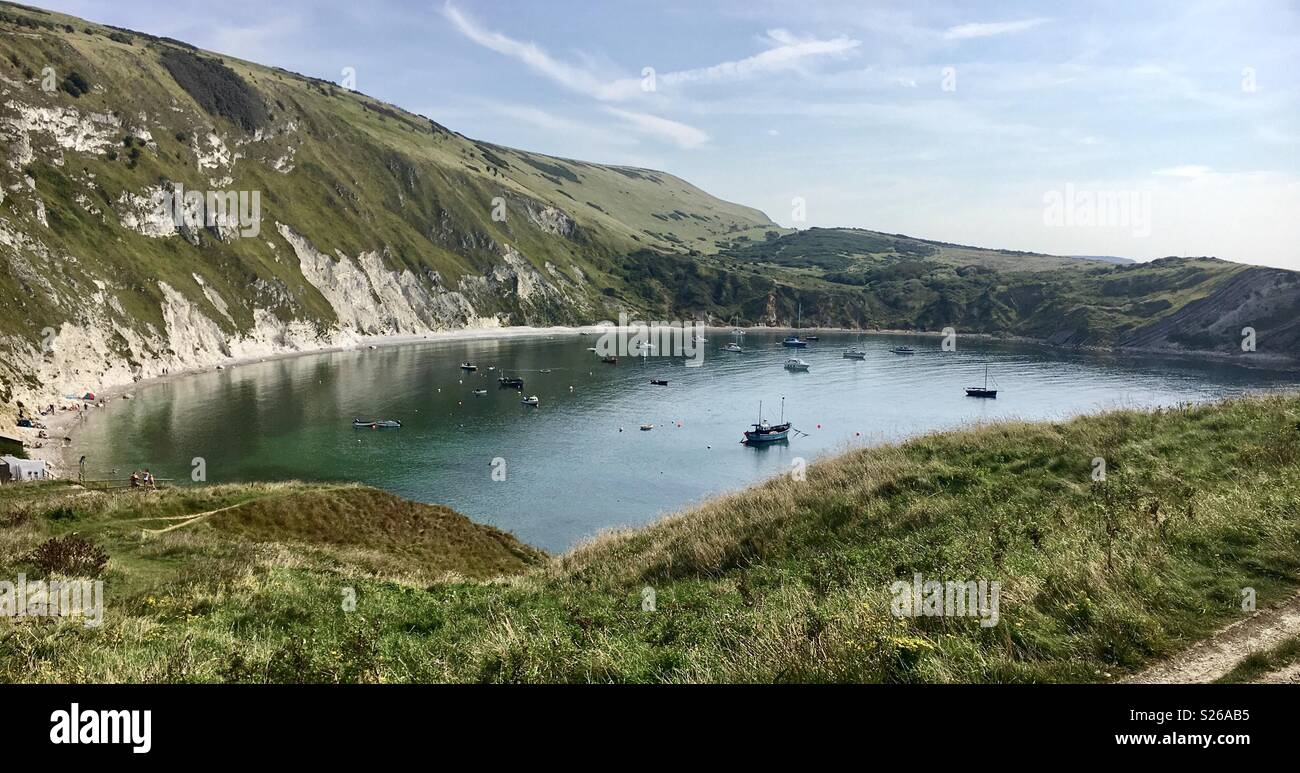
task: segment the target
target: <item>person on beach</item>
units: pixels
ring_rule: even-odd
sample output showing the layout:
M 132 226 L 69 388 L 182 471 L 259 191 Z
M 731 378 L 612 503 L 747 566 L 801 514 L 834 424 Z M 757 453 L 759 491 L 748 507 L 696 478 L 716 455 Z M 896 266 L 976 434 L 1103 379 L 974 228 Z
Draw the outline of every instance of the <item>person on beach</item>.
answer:
M 140 487 L 140 476 L 138 471 L 133 471 L 130 477 L 130 485 L 132 489 Z

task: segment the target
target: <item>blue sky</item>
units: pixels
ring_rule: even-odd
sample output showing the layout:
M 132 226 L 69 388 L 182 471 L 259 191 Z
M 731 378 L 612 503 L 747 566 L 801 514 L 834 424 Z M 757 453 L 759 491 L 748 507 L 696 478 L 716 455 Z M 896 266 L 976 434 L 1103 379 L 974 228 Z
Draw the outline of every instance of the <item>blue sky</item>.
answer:
M 1300 270 L 1300 2 L 1283 0 L 1231 2 L 839 2 L 835 0 L 597 1 L 257 2 L 180 0 L 164 4 L 123 0 L 46 0 L 45 7 L 187 41 L 224 53 L 337 81 L 355 67 L 356 87 L 476 138 L 572 158 L 652 167 L 678 174 L 717 195 L 760 208 L 783 225 L 860 227 L 991 247 L 1146 258 L 1201 254 Z M 1100 200 L 1132 202 L 1127 211 L 1097 209 Z M 1048 213 L 1061 200 L 1073 211 L 1065 219 Z

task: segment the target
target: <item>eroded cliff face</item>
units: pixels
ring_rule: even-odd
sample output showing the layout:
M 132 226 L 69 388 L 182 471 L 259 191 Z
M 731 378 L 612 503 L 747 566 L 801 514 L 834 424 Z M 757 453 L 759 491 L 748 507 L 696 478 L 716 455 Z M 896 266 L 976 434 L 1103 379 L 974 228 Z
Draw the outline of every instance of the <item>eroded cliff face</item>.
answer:
M 379 140 L 358 133 L 347 121 L 304 106 L 300 84 L 258 97 L 274 107 L 267 125 L 247 132 L 164 89 L 152 94 L 144 76 L 137 91 L 121 90 L 104 71 L 86 70 L 95 87 L 79 98 L 43 87 L 41 75 L 21 76 L 17 53 L 0 64 L 0 295 L 0 402 L 33 406 L 184 370 L 209 368 L 227 361 L 359 344 L 370 337 L 426 335 L 441 330 L 575 321 L 596 312 L 596 292 L 575 260 L 581 227 L 571 214 L 528 193 L 514 180 L 498 184 L 515 217 L 502 228 L 440 201 L 472 196 L 486 203 L 494 191 L 476 177 L 501 177 L 476 166 L 450 168 L 395 156 Z M 254 228 L 228 218 L 213 220 L 204 194 L 256 191 L 265 203 Z M 328 154 L 346 141 L 351 151 L 385 156 L 386 166 L 363 159 L 351 168 L 328 165 Z M 340 221 L 370 247 L 346 253 L 320 233 Z M 108 55 L 150 63 L 151 51 L 112 43 Z M 391 169 L 401 179 L 393 205 L 387 178 L 361 179 L 377 167 Z M 70 61 L 85 69 L 88 50 L 57 40 Z M 438 126 L 429 138 L 473 146 Z M 412 231 L 430 240 L 411 255 Z M 303 147 L 312 149 L 310 173 L 301 170 Z M 401 256 L 391 253 L 390 236 L 405 246 Z M 387 225 L 379 220 L 394 209 L 401 218 Z M 105 106 L 131 103 L 130 111 Z M 448 252 L 467 256 L 450 262 Z
M 473 248 L 496 252 L 496 261 L 484 273 L 460 277 L 452 286 L 435 270 L 392 269 L 383 244 L 354 255 L 326 254 L 290 223 L 274 222 L 269 234 L 258 234 L 272 255 L 291 253 L 296 283 L 259 279 L 244 287 L 219 289 L 194 270 L 175 283 L 153 277 L 146 287 L 124 281 L 94 255 L 78 254 L 61 246 L 46 216 L 42 181 L 28 171 L 38 161 L 67 169 L 81 157 L 104 157 L 118 147 L 124 123 L 113 114 L 85 113 L 71 107 L 39 107 L 8 98 L 0 130 L 7 145 L 5 194 L 10 206 L 0 213 L 0 245 L 8 275 L 21 289 L 5 315 L 22 316 L 27 299 L 54 318 L 32 335 L 0 335 L 0 381 L 10 391 L 5 397 L 31 406 L 180 371 L 210 367 L 231 360 L 354 345 L 369 337 L 421 335 L 452 328 L 479 328 L 553 320 L 555 308 L 569 308 L 575 315 L 592 311 L 580 270 L 573 280 L 547 261 L 541 272 L 514 247 L 485 236 L 467 240 Z M 210 249 L 232 245 L 239 235 L 223 223 L 206 224 L 203 205 L 179 198 L 184 187 L 169 179 L 137 188 L 123 186 L 115 192 L 86 168 L 70 176 L 72 202 L 106 231 L 122 230 L 113 240 L 129 252 L 135 237 Z M 281 175 L 292 172 L 293 142 L 252 159 L 229 149 L 226 139 L 211 131 L 192 140 L 189 166 L 213 183 L 229 184 L 253 162 Z M 524 208 L 530 222 L 546 233 L 567 239 L 577 231 L 573 219 L 554 207 Z M 240 142 L 253 143 L 293 136 L 297 126 L 291 122 Z M 146 114 L 125 131 L 147 147 L 153 136 Z M 303 293 L 317 292 L 327 305 L 328 314 L 312 314 L 300 304 Z M 140 314 L 140 299 L 156 305 L 155 312 Z
M 354 255 L 326 255 L 286 224 L 276 223 L 275 230 L 291 248 L 303 279 L 326 300 L 334 318 L 324 323 L 308 319 L 282 318 L 283 310 L 253 306 L 251 325 L 240 327 L 230 313 L 231 300 L 194 274 L 206 306 L 164 281 L 158 281 L 160 324 L 140 324 L 125 311 L 112 285 L 99 279 L 91 287 L 62 291 L 49 284 L 42 288 L 71 305 L 81 296 L 88 301 L 78 309 L 79 322 L 65 322 L 45 330 L 40 347 L 16 338 L 0 343 L 13 356 L 6 358 L 3 376 L 15 385 L 13 398 L 30 406 L 55 401 L 58 397 L 119 386 L 180 371 L 209 368 L 227 361 L 356 345 L 376 336 L 419 336 L 450 329 L 498 327 L 513 321 L 508 314 L 490 311 L 507 297 L 522 307 L 544 315 L 552 303 L 580 310 L 588 307 L 579 284 L 562 275 L 548 278 L 508 246 L 502 246 L 501 263 L 484 276 L 462 278 L 456 287 L 447 287 L 435 271 L 423 275 L 387 267 L 379 250 Z M 26 245 L 20 236 L 0 227 L 0 243 Z M 33 283 L 39 284 L 40 272 L 32 267 Z M 181 239 L 178 231 L 156 236 Z
M 184 43 L 31 8 L 7 5 L 0 19 L 0 405 L 35 404 L 230 360 L 353 345 L 374 336 L 417 336 L 454 328 L 590 323 L 673 297 L 628 272 L 628 254 L 695 256 L 717 251 L 724 241 L 764 238 L 776 225 L 758 210 L 720 200 L 668 173 L 563 159 L 475 141 L 430 120 L 326 81 L 199 50 Z

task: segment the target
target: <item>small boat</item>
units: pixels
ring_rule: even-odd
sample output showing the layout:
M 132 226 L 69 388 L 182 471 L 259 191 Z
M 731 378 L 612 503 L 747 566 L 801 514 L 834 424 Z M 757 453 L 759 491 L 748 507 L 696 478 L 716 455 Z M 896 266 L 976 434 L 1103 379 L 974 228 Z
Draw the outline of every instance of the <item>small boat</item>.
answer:
M 816 341 L 820 340 L 818 335 L 814 334 L 807 334 L 803 336 L 803 340 L 808 341 Z
M 588 351 L 592 352 L 596 352 L 598 348 L 594 347 L 588 347 L 587 350 Z
M 992 398 L 996 398 L 998 393 L 996 388 L 990 389 L 988 385 L 988 367 L 986 364 L 984 384 L 982 387 L 965 387 L 967 397 Z
M 701 335 L 695 335 L 692 339 L 692 343 L 704 343 L 708 341 L 708 339 Z
M 782 341 L 783 346 L 791 348 L 807 348 L 807 342 L 795 336 L 791 336 Z
M 740 344 L 734 342 L 730 342 L 719 349 L 720 351 L 738 353 L 743 353 L 744 351 Z
M 866 353 L 862 351 L 855 346 L 852 346 L 843 353 L 843 358 L 857 360 L 865 360 L 866 356 Z
M 468 362 L 463 362 L 459 365 L 461 369 L 467 371 L 475 371 L 478 369 L 476 365 L 472 363 Z
M 639 426 L 641 431 L 649 431 L 654 429 L 654 424 L 643 424 Z
M 484 389 L 475 389 L 472 393 L 477 396 L 482 396 L 488 394 L 488 390 Z
M 552 370 L 548 368 L 549 369 L 541 369 L 539 372 L 543 374 L 548 374 L 552 372 Z
M 497 367 L 493 366 L 488 366 L 487 370 L 490 372 L 495 371 Z
M 809 364 L 801 359 L 797 358 L 791 358 L 786 361 L 784 368 L 791 371 L 806 372 L 809 370 Z
M 505 388 L 511 388 L 522 389 L 524 385 L 524 381 L 522 378 L 501 376 L 498 379 L 499 386 Z
M 538 397 L 534 396 L 529 396 L 521 399 L 521 404 L 529 406 L 535 406 L 539 405 L 540 401 Z
M 782 422 L 774 425 L 762 418 L 762 406 L 760 402 L 759 421 L 752 425 L 752 429 L 744 431 L 744 444 L 755 445 L 787 440 L 791 429 L 791 423 L 783 421 L 783 411 L 784 399 L 782 399 Z
M 601 358 L 601 362 L 608 364 L 617 364 L 618 360 L 617 356 L 612 355 L 608 355 Z
M 402 426 L 399 420 L 362 420 L 354 417 L 353 424 L 353 428 L 368 428 L 372 429 L 391 428 L 399 428 Z
M 893 353 L 900 355 L 910 355 L 915 354 L 916 350 L 909 346 L 898 346 L 900 347 L 895 347 L 890 350 Z
M 669 385 L 669 381 L 662 379 L 650 379 L 650 385 L 665 386 Z

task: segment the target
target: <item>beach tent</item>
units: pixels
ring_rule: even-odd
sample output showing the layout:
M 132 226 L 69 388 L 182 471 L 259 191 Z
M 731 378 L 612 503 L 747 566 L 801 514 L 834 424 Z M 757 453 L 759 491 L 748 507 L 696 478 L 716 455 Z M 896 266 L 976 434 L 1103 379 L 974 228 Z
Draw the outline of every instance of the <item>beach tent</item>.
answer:
M 87 392 L 81 399 L 88 401 L 92 401 L 96 399 L 95 393 L 91 392 Z

